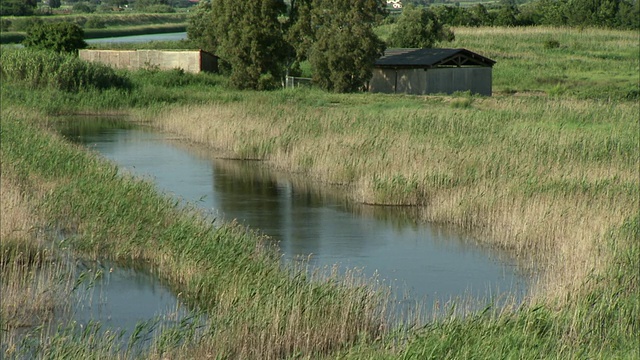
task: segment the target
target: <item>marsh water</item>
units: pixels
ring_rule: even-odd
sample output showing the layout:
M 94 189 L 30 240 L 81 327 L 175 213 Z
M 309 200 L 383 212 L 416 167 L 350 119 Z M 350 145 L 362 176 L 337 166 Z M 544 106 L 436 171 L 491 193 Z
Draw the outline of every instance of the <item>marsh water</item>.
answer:
M 168 33 L 152 34 L 136 35 L 128 36 L 112 37 L 104 38 L 88 39 L 84 40 L 89 44 L 102 43 L 141 43 L 153 41 L 174 41 L 187 39 L 187 32 L 179 32 L 177 33 Z
M 418 302 L 428 309 L 436 304 L 471 297 L 485 304 L 499 301 L 508 295 L 521 300 L 527 289 L 527 278 L 519 272 L 515 261 L 505 254 L 480 246 L 464 234 L 443 227 L 417 223 L 411 217 L 411 208 L 370 206 L 349 202 L 342 189 L 323 188 L 306 180 L 271 171 L 261 162 L 222 159 L 215 152 L 194 146 L 174 137 L 112 119 L 72 119 L 59 131 L 70 140 L 81 144 L 118 164 L 121 168 L 155 182 L 159 190 L 200 207 L 219 220 L 235 220 L 270 237 L 279 247 L 285 261 L 306 260 L 314 269 L 337 266 L 341 269 L 359 268 L 365 277 L 373 277 L 391 287 L 400 304 L 414 304 Z M 141 293 L 150 294 L 144 281 L 135 280 L 129 286 L 139 287 Z

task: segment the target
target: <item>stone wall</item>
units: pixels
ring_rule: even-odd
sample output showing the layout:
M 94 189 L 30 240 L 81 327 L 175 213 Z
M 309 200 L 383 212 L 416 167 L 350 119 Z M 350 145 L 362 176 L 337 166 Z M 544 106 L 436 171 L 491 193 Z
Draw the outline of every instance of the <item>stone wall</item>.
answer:
M 148 68 L 148 69 L 155 68 L 162 70 L 167 70 L 179 68 L 186 72 L 197 73 L 202 71 L 213 72 L 217 71 L 217 58 L 213 55 L 204 51 L 199 50 L 195 51 L 173 51 L 151 50 L 80 50 L 79 55 L 81 59 L 88 61 L 103 63 L 112 67 L 132 70 Z

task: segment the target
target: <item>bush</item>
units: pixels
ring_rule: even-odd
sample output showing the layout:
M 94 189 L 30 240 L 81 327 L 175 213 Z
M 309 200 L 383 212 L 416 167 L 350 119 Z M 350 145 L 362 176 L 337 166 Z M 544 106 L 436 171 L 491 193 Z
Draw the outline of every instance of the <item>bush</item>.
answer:
M 86 62 L 71 54 L 57 53 L 49 50 L 17 49 L 5 49 L 0 55 L 0 69 L 3 81 L 17 83 L 33 89 L 49 87 L 65 91 L 72 92 L 88 89 L 95 89 L 102 90 L 110 88 L 131 89 L 131 83 L 128 78 L 117 74 L 114 70 L 106 65 Z
M 80 26 L 76 24 L 67 22 L 59 23 L 42 23 L 32 27 L 28 30 L 23 44 L 27 47 L 38 49 L 46 49 L 58 52 L 77 52 L 77 50 L 87 47 L 87 44 L 84 40 L 84 32 Z

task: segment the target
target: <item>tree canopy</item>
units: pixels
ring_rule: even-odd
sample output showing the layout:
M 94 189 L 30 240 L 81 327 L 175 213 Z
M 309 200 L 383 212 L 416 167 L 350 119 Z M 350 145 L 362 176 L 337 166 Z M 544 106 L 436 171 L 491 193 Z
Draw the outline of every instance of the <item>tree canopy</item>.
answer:
M 437 43 L 443 41 L 453 41 L 455 37 L 453 32 L 439 20 L 437 16 L 430 10 L 426 8 L 419 8 L 409 5 L 403 11 L 397 22 L 396 26 L 389 37 L 388 44 L 393 47 L 408 48 L 431 48 Z
M 279 17 L 285 13 L 287 8 L 283 0 L 265 0 L 247 1 L 225 0 L 213 0 L 210 5 L 204 4 L 198 7 L 194 16 L 191 17 L 187 34 L 205 49 L 214 53 L 219 57 L 230 73 L 230 84 L 238 88 L 264 89 L 273 87 L 278 84 L 284 68 L 283 63 L 288 51 Z
M 385 14 L 386 1 L 378 0 L 315 0 L 300 4 L 298 17 L 290 32 L 290 38 L 295 49 L 298 60 L 308 59 L 313 69 L 313 78 L 315 82 L 325 89 L 338 92 L 348 92 L 357 91 L 371 78 L 374 61 L 384 53 L 385 43 L 377 37 L 373 30 L 374 25 L 378 23 Z
M 189 38 L 205 50 L 215 53 L 230 73 L 230 83 L 236 87 L 258 89 L 276 86 L 286 71 L 301 61 L 308 60 L 314 71 L 314 80 L 325 89 L 342 92 L 358 90 L 371 77 L 373 62 L 384 52 L 384 43 L 373 33 L 373 27 L 385 14 L 385 0 L 292 0 L 289 7 L 281 0 L 259 0 L 253 1 L 213 0 L 209 3 L 200 4 L 189 20 L 188 32 Z
M 0 3 L 0 16 L 26 16 L 34 14 L 34 10 L 37 6 L 37 1 L 33 0 L 2 0 Z

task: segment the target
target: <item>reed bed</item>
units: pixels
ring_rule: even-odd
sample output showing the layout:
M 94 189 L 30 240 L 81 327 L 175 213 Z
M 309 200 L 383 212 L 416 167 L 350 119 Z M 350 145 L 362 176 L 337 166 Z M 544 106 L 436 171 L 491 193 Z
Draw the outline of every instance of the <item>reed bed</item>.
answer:
M 145 263 L 172 287 L 185 303 L 194 308 L 202 309 L 209 320 L 203 333 L 189 341 L 179 339 L 170 346 L 156 347 L 158 356 L 193 353 L 195 358 L 204 355 L 216 357 L 273 358 L 289 357 L 298 354 L 328 354 L 363 338 L 376 338 L 385 324 L 385 292 L 368 285 L 367 280 L 355 275 L 339 276 L 336 272 L 310 273 L 305 269 L 283 268 L 277 251 L 266 244 L 259 235 L 237 224 L 215 226 L 195 209 L 180 209 L 178 201 L 158 194 L 151 183 L 120 175 L 116 167 L 29 123 L 43 121 L 26 117 L 15 110 L 2 110 L 2 162 L 16 164 L 15 172 L 27 179 L 37 179 L 39 183 L 47 184 L 46 189 L 35 187 L 31 195 L 40 215 L 49 223 L 73 235 L 64 242 L 76 252 L 93 259 L 109 259 L 124 264 Z M 70 351 L 69 356 L 79 358 L 86 356 L 93 349 L 74 345 L 72 336 L 63 331 L 57 341 L 36 348 L 40 355 Z
M 2 214 L 0 228 L 0 272 L 2 276 L 0 282 L 0 326 L 2 330 L 0 336 L 1 346 L 0 351 L 6 356 L 10 357 L 16 352 L 21 334 L 34 327 L 53 321 L 55 316 L 66 308 L 69 302 L 68 295 L 73 285 L 72 273 L 66 264 L 60 260 L 50 238 L 43 230 L 41 220 L 34 211 L 29 194 L 29 189 L 25 187 L 24 181 L 18 177 L 12 164 L 3 161 L 0 176 L 0 208 Z
M 636 103 L 615 103 L 569 99 L 525 98 L 476 98 L 470 108 L 460 109 L 449 106 L 447 98 L 416 98 L 410 106 L 378 105 L 391 102 L 384 97 L 352 97 L 367 103 L 362 105 L 335 104 L 319 107 L 267 102 L 270 96 L 256 96 L 239 104 L 224 104 L 175 108 L 154 120 L 154 125 L 198 143 L 229 152 L 240 158 L 266 160 L 272 167 L 306 175 L 320 182 L 347 185 L 354 201 L 383 205 L 419 205 L 423 220 L 454 225 L 474 232 L 484 240 L 506 248 L 540 268 L 553 264 L 550 278 L 542 283 L 549 288 L 541 293 L 574 291 L 586 274 L 600 269 L 607 259 L 597 245 L 611 228 L 619 227 L 633 213 L 639 198 L 637 186 L 638 134 L 635 119 L 638 109 Z

